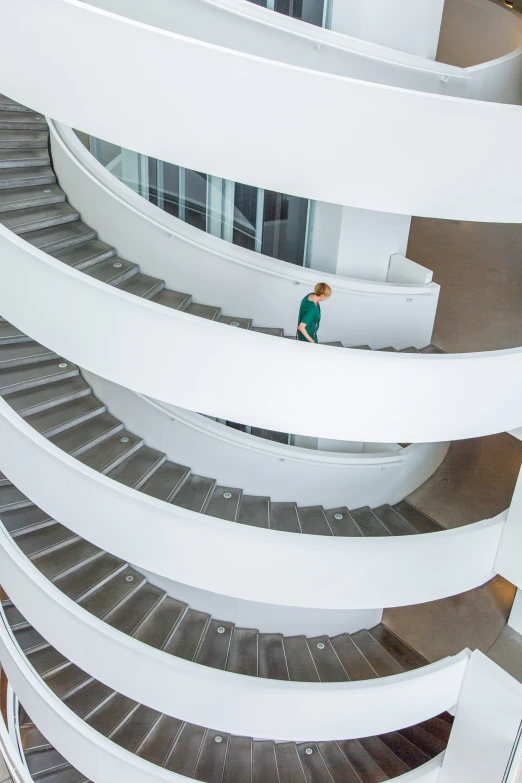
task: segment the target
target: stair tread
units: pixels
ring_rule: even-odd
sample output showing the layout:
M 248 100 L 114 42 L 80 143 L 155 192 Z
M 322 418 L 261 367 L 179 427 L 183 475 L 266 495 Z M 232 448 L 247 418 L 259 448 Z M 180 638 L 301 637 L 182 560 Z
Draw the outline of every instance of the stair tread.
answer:
M 76 365 L 65 361 L 60 356 L 49 361 L 39 362 L 27 365 L 21 365 L 4 369 L 0 369 L 0 394 L 6 395 L 6 403 L 10 403 L 10 392 L 20 391 L 26 388 L 32 388 L 46 384 L 56 380 L 73 376 L 78 375 L 79 371 Z
M 270 497 L 247 495 L 243 494 L 239 514 L 238 523 L 266 528 L 270 527 Z
M 100 260 L 82 270 L 86 275 L 106 284 L 118 286 L 120 283 L 129 279 L 137 273 L 139 269 L 138 265 L 115 256 L 112 256 L 106 259 Z
M 330 639 L 331 643 L 344 668 L 350 680 L 363 680 L 376 678 L 377 674 L 356 644 L 348 633 L 344 633 Z
M 115 693 L 113 697 L 99 708 L 91 717 L 86 720 L 86 723 L 104 736 L 109 736 L 112 731 L 117 728 L 120 723 L 131 711 L 137 704 L 134 700 L 119 693 Z
M 10 368 L 17 365 L 43 361 L 52 358 L 57 357 L 55 353 L 49 349 L 34 341 L 31 340 L 26 342 L 0 344 L 0 369 Z
M 190 314 L 195 316 L 205 318 L 209 320 L 217 320 L 219 317 L 222 308 L 209 305 L 201 304 L 192 302 L 185 311 Z
M 53 169 L 49 166 L 45 165 L 43 166 L 29 166 L 9 168 L 0 166 L 0 189 L 10 189 L 14 187 L 31 187 L 42 186 L 55 183 L 56 179 Z
M 427 665 L 428 661 L 383 624 L 382 623 L 369 630 L 370 634 L 398 661 L 404 670 L 410 670 Z
M 290 502 L 271 502 L 270 507 L 270 528 L 274 530 L 297 533 L 301 532 L 297 508 L 297 504 Z
M 245 329 L 250 330 L 252 326 L 252 319 L 229 316 L 220 315 L 218 319 L 219 322 L 237 328 Z
M 178 310 L 185 310 L 190 304 L 192 300 L 192 295 L 165 288 L 153 296 L 151 300 L 158 304 Z
M 61 224 L 47 228 L 38 229 L 27 234 L 24 239 L 35 247 L 45 252 L 51 252 L 95 238 L 96 232 L 80 220 L 77 220 Z
M 207 515 L 230 521 L 236 521 L 238 516 L 242 495 L 242 490 L 235 488 L 216 485 L 211 495 L 208 503 L 204 512 Z
M 34 228 L 44 231 L 46 227 L 51 227 L 68 222 L 75 222 L 79 217 L 79 213 L 70 206 L 66 201 L 46 205 L 13 210 L 8 212 L 0 212 L 0 222 L 7 228 L 19 234 L 24 234 L 27 232 L 32 232 Z M 37 225 L 42 223 L 48 224 L 47 226 Z
M 114 692 L 113 689 L 96 680 L 93 680 L 71 695 L 63 699 L 64 704 L 70 709 L 79 717 L 83 719 L 98 707 Z
M 120 605 L 111 611 L 110 615 L 104 619 L 110 626 L 126 634 L 132 636 L 136 630 L 141 624 L 150 614 L 158 604 L 165 594 L 163 591 L 146 581 Z
M 105 552 L 104 553 L 87 563 L 79 565 L 75 570 L 63 576 L 58 577 L 55 582 L 60 591 L 73 600 L 78 601 L 80 597 L 89 591 L 109 577 L 116 574 L 124 566 L 124 562 L 120 558 Z
M 5 169 L 20 168 L 24 169 L 40 167 L 48 167 L 50 163 L 48 150 L 43 148 L 22 148 L 0 149 L 0 170 Z
M 258 665 L 259 677 L 270 679 L 285 680 L 289 679 L 288 669 L 285 656 L 283 644 L 283 638 L 281 634 L 269 633 L 260 633 L 258 636 Z
M 279 775 L 281 783 L 307 783 L 297 751 L 295 743 L 285 742 L 275 744 L 275 750 Z
M 153 709 L 141 704 L 127 719 L 117 731 L 111 736 L 111 740 L 123 748 L 133 753 L 136 751 L 140 743 L 152 728 L 154 724 L 160 716 L 160 713 Z
M 122 429 L 81 454 L 77 459 L 83 464 L 101 473 L 107 473 L 120 462 L 140 448 L 143 443 L 142 439 L 125 429 Z
M 188 723 L 184 723 L 181 729 L 167 761 L 164 768 L 183 776 L 190 777 L 199 757 L 206 733 L 203 727 Z
M 17 537 L 16 544 L 25 555 L 30 558 L 35 555 L 50 548 L 78 538 L 75 533 L 59 523 L 55 522 L 53 525 L 27 532 Z
M 373 513 L 379 518 L 390 532 L 393 536 L 413 535 L 417 532 L 413 526 L 399 514 L 389 505 L 387 504 L 373 509 Z
M 15 534 L 25 529 L 50 522 L 52 519 L 46 512 L 34 505 L 6 512 L 2 512 L 2 523 L 10 534 Z
M 350 514 L 353 519 L 361 530 L 364 536 L 373 537 L 388 536 L 392 535 L 383 524 L 375 515 L 369 507 L 364 507 L 354 510 L 350 510 Z
M 252 331 L 282 338 L 284 335 L 284 328 L 262 327 L 252 327 Z
M 113 247 L 98 239 L 91 239 L 80 244 L 53 252 L 51 255 L 67 265 L 78 269 L 82 269 L 101 260 L 115 256 L 115 251 Z
M 175 505 L 195 512 L 202 513 L 205 509 L 216 484 L 215 480 L 194 474 L 191 474 L 171 502 Z
M 105 411 L 105 406 L 96 398 L 92 394 L 70 401 L 66 402 L 26 416 L 26 421 L 39 433 L 45 435 L 53 434 L 60 429 L 64 430 L 78 422 L 82 421 L 82 419 L 91 418 Z
M 143 622 L 133 634 L 133 637 L 147 644 L 158 649 L 162 649 L 168 640 L 177 622 L 183 615 L 187 605 L 171 597 L 166 597 Z
M 165 715 L 161 715 L 158 720 L 153 726 L 151 731 L 144 739 L 138 748 L 136 752 L 138 756 L 158 765 L 165 766 L 172 746 L 184 724 L 181 720 Z
M 159 451 L 143 445 L 140 449 L 127 458 L 107 474 L 111 478 L 127 486 L 136 488 L 142 485 L 147 479 L 165 460 L 165 455 Z
M 55 552 L 43 556 L 34 561 L 34 564 L 45 577 L 52 580 L 62 573 L 73 567 L 75 567 L 86 560 L 95 556 L 101 551 L 99 547 L 81 538 L 80 540 Z
M 148 495 L 168 502 L 179 488 L 190 473 L 190 469 L 185 466 L 179 465 L 170 461 L 166 461 L 159 467 L 145 483 L 141 486 L 140 491 Z
M 239 628 L 235 627 L 230 645 L 226 668 L 229 671 L 254 677 L 258 676 L 258 631 L 251 629 Z
M 47 203 L 59 202 L 65 200 L 65 195 L 56 183 L 42 185 L 26 185 L 22 187 L 0 188 L 0 213 L 3 213 L 25 207 L 40 205 Z
M 252 746 L 252 783 L 281 783 L 279 776 L 277 762 L 275 752 L 275 742 L 264 740 L 254 740 Z
M 230 735 L 214 730 L 207 730 L 200 748 L 193 774 L 196 779 L 202 780 L 208 783 L 222 783 L 227 752 Z M 197 741 L 198 733 L 194 739 L 187 747 L 181 747 L 179 753 L 182 758 L 188 757 L 190 749 L 194 748 Z M 188 764 L 184 762 L 182 774 L 186 774 L 185 770 L 188 768 Z M 179 741 L 183 746 L 183 736 L 187 729 L 188 723 Z M 169 764 L 170 768 L 173 769 L 172 760 Z M 175 745 L 173 756 L 177 750 Z
M 367 630 L 361 630 L 352 635 L 352 639 L 362 653 L 380 677 L 388 676 L 401 673 L 405 670 L 402 667 L 377 641 Z
M 187 660 L 194 660 L 204 633 L 210 620 L 210 615 L 193 609 L 187 608 L 178 623 L 172 636 L 163 647 L 164 651 Z
M 229 740 L 228 745 L 225 768 L 222 783 L 252 783 L 252 755 L 253 751 L 252 744 L 252 739 L 247 737 L 231 736 Z
M 394 509 L 403 517 L 420 533 L 426 533 L 437 532 L 444 529 L 442 526 L 405 500 L 404 500 L 394 505 Z
M 21 147 L 30 147 L 46 149 L 48 145 L 48 131 L 44 130 L 10 129 L 0 129 L 0 148 L 5 149 L 11 149 Z
M 358 741 L 353 739 L 338 742 L 337 744 L 361 780 L 365 781 L 365 783 L 383 783 L 389 778 L 372 757 L 366 751 Z
M 81 601 L 81 606 L 95 616 L 102 619 L 124 601 L 130 594 L 146 581 L 144 576 L 131 567 L 127 565 L 124 569 L 119 571 L 95 591 Z M 56 584 L 60 587 L 60 581 Z
M 298 514 L 301 526 L 301 529 L 304 534 L 317 535 L 333 535 L 322 506 L 298 507 Z
M 361 779 L 357 774 L 352 766 L 336 742 L 318 742 L 317 747 L 329 769 L 335 782 L 350 783 L 361 783 Z
M 5 511 L 14 510 L 14 509 L 32 505 L 30 500 L 19 490 L 13 484 L 9 484 L 0 486 L 0 510 L 3 514 Z
M 149 298 L 152 296 L 164 287 L 164 282 L 158 278 L 153 277 L 142 273 L 138 273 L 122 283 L 116 286 L 118 289 L 142 298 Z
M 225 669 L 232 636 L 234 629 L 234 623 L 211 619 L 205 633 L 198 651 L 195 657 L 196 662 L 204 665 L 223 670 Z
M 306 682 L 319 682 L 319 678 L 305 635 L 284 637 L 283 640 L 284 651 L 290 680 Z
M 32 412 L 37 412 L 38 408 L 45 406 L 45 409 L 55 406 L 81 395 L 92 396 L 90 388 L 81 375 L 76 376 L 45 385 L 19 391 L 11 394 L 8 398 L 9 405 L 20 415 L 28 415 Z
M 398 757 L 394 753 L 379 737 L 367 737 L 359 740 L 360 744 L 366 751 L 376 762 L 386 775 L 389 778 L 397 777 L 410 771 L 410 766 L 406 764 Z
M 332 778 L 325 762 L 315 742 L 297 743 L 297 751 L 303 770 L 306 780 L 315 783 L 332 783 Z
M 99 440 L 107 437 L 114 432 L 122 429 L 122 423 L 109 413 L 104 412 L 87 421 L 81 423 L 56 435 L 51 436 L 49 440 L 68 454 L 76 455 L 96 444 Z
M 340 507 L 332 509 L 326 510 L 325 514 L 329 524 L 330 528 L 335 536 L 352 537 L 361 537 L 363 534 L 361 530 L 357 525 L 346 507 Z
M 343 682 L 349 679 L 330 641 L 329 637 L 324 635 L 308 639 L 308 644 L 313 660 L 321 682 Z

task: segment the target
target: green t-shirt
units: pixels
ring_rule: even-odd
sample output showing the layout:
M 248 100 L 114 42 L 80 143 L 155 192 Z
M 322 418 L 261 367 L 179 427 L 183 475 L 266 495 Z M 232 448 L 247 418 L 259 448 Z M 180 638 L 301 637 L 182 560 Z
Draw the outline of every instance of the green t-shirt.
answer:
M 303 322 L 306 326 L 306 330 L 309 336 L 317 343 L 318 341 L 317 334 L 321 318 L 321 311 L 319 303 L 316 304 L 308 298 L 311 294 L 307 294 L 303 299 L 300 306 L 298 321 L 298 326 Z M 301 341 L 307 341 L 306 337 L 297 329 L 297 339 Z

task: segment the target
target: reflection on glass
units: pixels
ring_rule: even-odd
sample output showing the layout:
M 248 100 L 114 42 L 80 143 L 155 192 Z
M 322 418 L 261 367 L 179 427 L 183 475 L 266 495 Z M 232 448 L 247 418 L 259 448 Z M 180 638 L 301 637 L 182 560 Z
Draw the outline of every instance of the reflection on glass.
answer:
M 327 26 L 328 22 L 328 14 L 329 0 L 249 0 L 253 3 L 267 8 L 288 16 L 319 26 Z
M 308 225 L 311 202 L 305 199 L 234 182 L 154 159 L 89 136 L 87 146 L 100 163 L 131 189 L 171 215 L 195 227 L 247 249 L 298 265 L 305 265 L 309 230 Z
M 262 253 L 298 265 L 302 265 L 305 251 L 309 206 L 308 200 L 271 191 L 265 191 L 263 218 L 263 230 Z

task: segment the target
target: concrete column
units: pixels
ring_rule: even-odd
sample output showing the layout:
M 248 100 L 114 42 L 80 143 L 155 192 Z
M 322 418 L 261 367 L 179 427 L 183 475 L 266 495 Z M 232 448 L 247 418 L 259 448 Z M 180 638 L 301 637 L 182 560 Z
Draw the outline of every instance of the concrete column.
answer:
M 342 33 L 426 58 L 435 59 L 440 31 L 444 0 L 364 0 L 360 2 L 346 2 L 346 0 L 332 0 L 331 28 Z

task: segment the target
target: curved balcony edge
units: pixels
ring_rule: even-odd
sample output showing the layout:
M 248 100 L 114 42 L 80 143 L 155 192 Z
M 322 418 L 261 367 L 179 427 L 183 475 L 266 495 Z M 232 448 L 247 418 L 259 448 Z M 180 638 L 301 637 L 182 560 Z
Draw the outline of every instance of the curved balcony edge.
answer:
M 227 312 L 239 312 L 254 319 L 256 324 L 276 324 L 288 334 L 295 334 L 296 311 L 304 292 L 324 280 L 332 286 L 333 296 L 324 315 L 321 334 L 323 340 L 341 340 L 348 344 L 366 344 L 378 348 L 393 344 L 397 349 L 413 345 L 420 348 L 430 344 L 440 288 L 437 284 L 404 284 L 348 278 L 294 265 L 238 246 L 200 230 L 171 215 L 148 201 L 121 182 L 89 153 L 72 130 L 48 119 L 54 168 L 61 186 L 84 219 L 96 228 L 100 237 L 118 249 L 119 255 L 138 264 L 144 271 L 165 281 L 168 288 L 190 292 L 196 300 L 218 304 Z
M 520 398 L 522 394 L 522 348 L 479 353 L 438 355 L 382 353 L 308 344 L 232 328 L 152 303 L 92 279 L 36 249 L 0 225 L 1 315 L 29 336 L 87 370 L 154 399 L 227 420 L 246 422 L 253 426 L 295 434 L 365 442 L 416 443 L 454 440 L 513 430 L 521 425 Z M 297 397 L 298 379 L 306 379 L 307 394 Z M 220 378 L 220 383 L 201 383 L 202 367 L 207 379 Z M 309 400 L 313 400 L 316 415 L 311 415 Z M 60 312 L 60 319 L 48 317 Z
M 427 480 L 446 458 L 450 443 L 445 442 L 411 444 L 405 448 L 385 449 L 386 444 L 376 445 L 374 450 L 355 453 L 325 450 L 330 446 L 335 447 L 336 443 L 327 443 L 322 450 L 276 442 L 228 427 L 199 414 L 147 398 L 85 371 L 84 376 L 94 392 L 127 427 L 139 433 L 148 445 L 166 453 L 170 460 L 191 466 L 196 473 L 214 477 L 221 484 L 240 487 L 249 494 L 269 496 L 274 500 L 291 500 L 301 505 L 345 506 L 349 508 L 372 507 L 400 502 Z
M 3 586 L 16 606 L 41 635 L 70 660 L 96 678 L 128 697 L 166 714 L 220 731 L 266 739 L 295 740 L 311 737 L 317 740 L 345 739 L 382 733 L 419 722 L 455 706 L 469 653 L 466 651 L 413 671 L 376 680 L 342 683 L 309 683 L 266 680 L 211 668 L 154 649 L 116 630 L 87 612 L 62 593 L 25 559 L 5 531 L 0 531 L 0 558 Z
M 1 6 L 0 21 L 6 33 L 0 56 L 3 90 L 16 100 L 82 131 L 156 158 L 235 181 L 313 199 L 386 212 L 441 218 L 508 223 L 521 222 L 522 206 L 518 185 L 522 177 L 522 162 L 513 157 L 509 145 L 490 145 L 500 126 L 511 139 L 522 135 L 522 116 L 517 106 L 423 93 L 328 74 L 227 49 L 138 23 L 73 0 L 47 0 L 44 6 L 35 0 L 21 0 Z M 91 40 L 113 53 L 112 68 L 92 57 Z M 166 101 L 163 82 L 155 78 L 158 73 L 184 73 L 184 80 L 173 80 Z M 223 101 L 223 84 L 233 84 L 243 100 L 233 103 Z M 22 48 L 26 54 L 26 69 L 11 68 Z M 280 145 L 278 131 L 284 126 L 293 145 Z M 63 90 L 63 67 L 75 90 Z M 126 96 L 140 94 L 140 111 L 136 114 L 135 103 Z M 40 77 L 32 82 L 25 75 L 32 68 Z M 209 116 L 212 120 L 212 144 L 208 143 Z M 79 40 L 75 33 L 80 28 L 86 32 Z M 190 118 L 190 122 L 177 122 L 180 115 Z M 264 154 L 252 155 L 252 150 L 264 150 Z
M 91 542 L 145 570 L 203 590 L 262 603 L 320 609 L 368 609 L 421 603 L 457 594 L 483 584 L 494 576 L 494 561 L 507 512 L 495 518 L 448 531 L 391 538 L 335 538 L 293 534 L 247 526 L 188 511 L 127 488 L 81 464 L 41 436 L 15 414 L 2 399 L 0 403 L 0 468 L 15 485 L 51 516 Z M 78 500 L 71 515 L 71 498 Z

